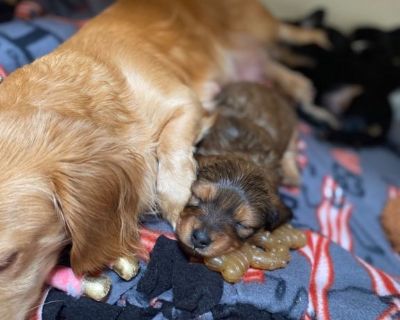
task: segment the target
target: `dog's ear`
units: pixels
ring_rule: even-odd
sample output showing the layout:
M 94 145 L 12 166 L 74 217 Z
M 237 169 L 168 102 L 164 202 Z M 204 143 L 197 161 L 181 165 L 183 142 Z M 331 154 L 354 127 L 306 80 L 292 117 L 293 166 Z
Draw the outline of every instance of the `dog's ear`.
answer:
M 218 189 L 217 185 L 213 182 L 205 181 L 199 180 L 201 181 L 195 181 L 192 186 L 192 192 L 193 196 L 202 201 L 206 201 L 211 199 L 214 198 L 217 193 Z
M 125 256 L 139 249 L 138 218 L 138 196 L 144 191 L 139 189 L 143 184 L 143 159 L 128 150 L 129 149 L 114 142 L 96 141 L 96 146 L 85 146 L 90 152 L 83 150 L 60 164 L 57 174 L 53 178 L 57 210 L 64 221 L 72 244 L 71 253 L 71 265 L 75 273 L 79 274 L 96 272 L 119 257 Z
M 268 230 L 272 230 L 288 222 L 293 218 L 293 214 L 292 210 L 285 205 L 279 197 L 278 195 L 275 200 L 272 204 L 272 207 L 267 209 L 265 223 L 265 228 Z
M 325 22 L 325 17 L 326 13 L 324 9 L 319 9 L 314 11 L 310 14 L 300 21 L 300 26 L 306 28 L 321 28 L 324 26 Z

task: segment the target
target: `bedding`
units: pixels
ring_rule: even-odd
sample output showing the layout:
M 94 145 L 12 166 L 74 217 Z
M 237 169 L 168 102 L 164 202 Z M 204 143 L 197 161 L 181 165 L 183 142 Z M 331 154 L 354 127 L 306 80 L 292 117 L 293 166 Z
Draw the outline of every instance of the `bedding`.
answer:
M 400 198 L 400 158 L 386 149 L 378 147 L 356 151 L 328 144 L 317 139 L 309 126 L 302 124 L 299 129 L 301 133 L 299 163 L 302 168 L 303 181 L 300 188 L 281 190 L 284 201 L 295 213 L 293 224 L 307 232 L 307 247 L 292 253 L 292 259 L 287 268 L 269 272 L 250 269 L 238 284 L 230 284 L 223 282 L 219 275 L 203 269 L 208 275 L 200 277 L 195 286 L 191 282 L 191 276 L 196 277 L 199 267 L 195 267 L 183 257 L 177 258 L 180 254 L 175 241 L 160 236 L 164 234 L 172 237 L 170 228 L 163 221 L 151 218 L 143 222 L 142 241 L 148 251 L 157 250 L 150 254 L 150 264 L 142 262 L 140 274 L 130 282 L 121 281 L 112 271 L 106 271 L 113 281 L 112 290 L 106 302 L 102 303 L 70 296 L 56 289 L 48 288 L 35 319 L 256 319 L 400 319 L 400 257 L 392 250 L 380 224 L 381 213 L 388 199 Z M 78 28 L 74 23 L 47 17 L 43 17 L 27 21 L 16 20 L 0 25 L 0 61 L 4 74 L 50 51 L 74 32 Z M 157 263 L 165 250 L 171 250 L 171 259 L 186 271 L 171 271 L 171 281 L 166 284 L 160 280 L 167 279 L 161 265 Z M 143 281 L 152 281 L 157 293 L 153 295 L 145 291 L 138 292 L 138 282 L 143 287 Z M 186 280 L 177 284 L 173 281 L 181 276 Z M 211 293 L 206 291 L 207 286 L 217 288 Z M 193 294 L 198 298 L 186 303 Z M 34 46 L 31 41 L 43 39 Z M 29 40 L 26 45 L 21 39 Z
M 287 268 L 269 272 L 264 272 L 252 269 L 247 272 L 240 283 L 234 284 L 223 283 L 221 295 L 210 301 L 209 294 L 197 295 L 204 284 L 191 288 L 191 279 L 196 279 L 196 270 L 178 272 L 192 291 L 181 285 L 178 291 L 173 283 L 165 286 L 165 276 L 160 270 L 170 268 L 170 262 L 174 260 L 174 250 L 167 246 L 162 252 L 170 256 L 170 261 L 155 268 L 160 255 L 160 250 L 151 254 L 150 265 L 142 262 L 140 274 L 130 282 L 121 281 L 111 270 L 106 273 L 113 279 L 113 287 L 106 303 L 96 303 L 85 298 L 73 299 L 54 289 L 50 290 L 42 311 L 43 319 L 63 319 L 68 315 L 82 313 L 82 319 L 124 319 L 130 314 L 142 314 L 141 319 L 360 319 L 400 319 L 400 258 L 391 248 L 384 234 L 379 220 L 386 201 L 400 196 L 400 159 L 390 151 L 380 148 L 357 151 L 332 146 L 317 140 L 309 126 L 302 124 L 300 128 L 302 139 L 299 145 L 301 152 L 298 160 L 302 168 L 303 184 L 299 189 L 282 189 L 282 196 L 295 213 L 294 225 L 307 231 L 307 247 L 293 253 L 292 259 Z M 142 242 L 149 252 L 163 244 L 164 238 L 156 239 L 163 234 L 173 238 L 170 228 L 163 221 L 152 218 L 144 223 Z M 214 288 L 213 292 L 218 291 L 218 278 L 203 276 L 205 285 Z M 143 279 L 152 279 L 153 294 L 139 290 L 143 285 Z M 113 310 L 113 317 L 106 313 L 102 316 L 90 310 L 97 309 Z M 186 298 L 196 296 L 197 305 L 182 303 Z M 205 306 L 209 309 L 198 315 L 198 305 Z M 166 273 L 173 279 L 174 270 L 170 269 Z M 81 319 L 74 316 L 66 319 Z
M 17 19 L 4 23 L 0 24 L 0 70 L 8 73 L 32 61 L 37 58 L 50 52 L 75 33 L 78 27 L 73 21 L 63 19 L 49 16 L 45 16 L 30 20 L 21 20 Z

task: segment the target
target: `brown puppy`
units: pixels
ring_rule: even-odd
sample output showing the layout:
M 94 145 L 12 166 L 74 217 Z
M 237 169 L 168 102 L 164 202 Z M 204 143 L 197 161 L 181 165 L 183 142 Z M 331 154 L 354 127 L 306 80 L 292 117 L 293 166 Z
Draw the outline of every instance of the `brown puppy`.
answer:
M 267 58 L 265 46 L 279 39 L 304 43 L 309 42 L 326 43 L 322 32 L 300 30 L 283 24 L 274 18 L 255 0 L 121 0 L 84 26 L 78 33 L 54 52 L 11 74 L 0 87 L 0 319 L 23 319 L 38 298 L 45 278 L 56 262 L 59 252 L 66 243 L 72 243 L 71 259 L 73 269 L 78 274 L 97 271 L 117 258 L 130 255 L 138 250 L 138 214 L 159 207 L 165 217 L 173 226 L 191 195 L 190 187 L 195 179 L 195 163 L 193 157 L 193 147 L 207 128 L 208 120 L 203 106 L 212 109 L 211 98 L 225 82 L 240 79 L 262 80 L 267 76 L 287 89 L 288 94 L 301 101 L 311 97 L 307 80 L 280 67 Z M 250 57 L 254 64 L 246 65 Z
M 296 151 L 297 133 L 295 129 L 297 124 L 297 117 L 291 103 L 281 95 L 270 91 L 258 84 L 244 82 L 228 85 L 216 98 L 219 116 L 214 127 L 199 147 L 198 153 L 205 155 L 210 154 L 223 154 L 228 152 L 243 153 L 261 166 L 269 167 L 272 163 L 279 165 L 282 171 L 283 184 L 294 186 L 298 185 L 300 177 L 296 163 Z
M 220 105 L 218 109 L 220 113 L 214 126 L 199 146 L 197 159 L 199 168 L 197 181 L 192 186 L 192 197 L 178 223 L 177 234 L 182 243 L 193 252 L 207 257 L 220 255 L 239 247 L 247 239 L 260 229 L 272 230 L 291 218 L 292 213 L 281 201 L 278 192 L 278 186 L 282 180 L 281 167 L 281 159 L 285 164 L 285 156 L 295 129 L 296 119 L 293 109 L 285 100 L 257 84 L 242 83 L 229 86 L 219 96 Z M 294 162 L 292 167 L 298 170 Z
M 386 234 L 393 248 L 396 252 L 400 253 L 400 223 L 399 219 L 400 213 L 400 198 L 397 197 L 393 199 L 389 199 L 385 207 L 381 216 L 381 223 Z

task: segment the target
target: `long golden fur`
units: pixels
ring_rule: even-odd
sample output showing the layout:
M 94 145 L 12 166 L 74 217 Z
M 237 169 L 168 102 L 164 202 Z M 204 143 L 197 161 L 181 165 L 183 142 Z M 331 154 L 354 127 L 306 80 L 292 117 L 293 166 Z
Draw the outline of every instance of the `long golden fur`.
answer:
M 196 165 L 192 155 L 193 147 L 212 122 L 206 109 L 213 110 L 212 97 L 225 82 L 243 78 L 257 80 L 269 77 L 288 89 L 288 94 L 299 100 L 309 99 L 310 91 L 306 80 L 281 68 L 267 58 L 265 47 L 272 41 L 282 39 L 291 41 L 324 43 L 324 34 L 313 31 L 305 31 L 284 25 L 274 18 L 255 0 L 121 0 L 85 25 L 76 35 L 52 53 L 14 72 L 0 85 L 0 319 L 24 319 L 38 298 L 46 275 L 56 262 L 60 250 L 66 243 L 72 243 L 71 257 L 73 270 L 78 274 L 95 272 L 117 258 L 138 251 L 138 217 L 141 212 L 160 208 L 164 216 L 173 226 L 190 196 L 190 187 L 195 178 Z M 244 67 L 249 57 L 246 52 L 260 60 L 255 69 Z

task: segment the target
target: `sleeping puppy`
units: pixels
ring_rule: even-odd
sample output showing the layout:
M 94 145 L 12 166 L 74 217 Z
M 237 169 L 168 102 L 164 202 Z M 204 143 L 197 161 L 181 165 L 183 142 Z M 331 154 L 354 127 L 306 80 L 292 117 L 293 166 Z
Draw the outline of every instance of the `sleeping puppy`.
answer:
M 198 147 L 198 153 L 205 155 L 232 153 L 241 153 L 260 166 L 267 167 L 277 163 L 282 171 L 281 177 L 284 184 L 294 186 L 299 184 L 300 178 L 296 161 L 297 143 L 297 133 L 295 129 L 297 124 L 297 118 L 292 104 L 280 94 L 268 90 L 259 84 L 243 82 L 228 85 L 216 98 L 219 117 L 217 117 L 215 125 Z
M 280 23 L 257 0 L 120 0 L 88 23 L 72 38 L 52 53 L 11 74 L 0 87 L 0 319 L 24 319 L 38 298 L 46 276 L 56 263 L 59 253 L 66 244 L 72 244 L 71 255 L 72 268 L 78 274 L 97 272 L 117 259 L 134 254 L 139 250 L 138 216 L 145 211 L 159 209 L 173 227 L 191 195 L 190 188 L 196 176 L 196 166 L 193 157 L 194 146 L 208 127 L 210 120 L 205 108 L 213 110 L 212 98 L 225 82 L 244 78 L 261 82 L 266 76 L 277 81 L 297 100 L 307 100 L 311 98 L 308 82 L 302 77 L 279 67 L 268 59 L 265 46 L 281 38 L 298 43 L 314 42 L 323 45 L 326 40 L 323 33 L 312 30 L 306 31 Z
M 278 188 L 283 178 L 285 161 L 295 161 L 293 151 L 288 149 L 295 130 L 296 118 L 292 107 L 276 94 L 257 84 L 242 83 L 228 86 L 219 96 L 218 117 L 215 124 L 199 146 L 197 155 L 198 167 L 197 179 L 192 188 L 192 198 L 182 214 L 177 227 L 177 234 L 184 247 L 192 253 L 207 257 L 221 255 L 237 248 L 252 235 L 262 228 L 272 230 L 284 223 L 292 217 L 292 213 L 282 202 L 278 193 Z M 289 168 L 295 170 L 295 175 L 289 177 L 288 181 L 298 184 L 298 171 L 294 162 Z M 289 174 L 294 173 L 288 169 Z

